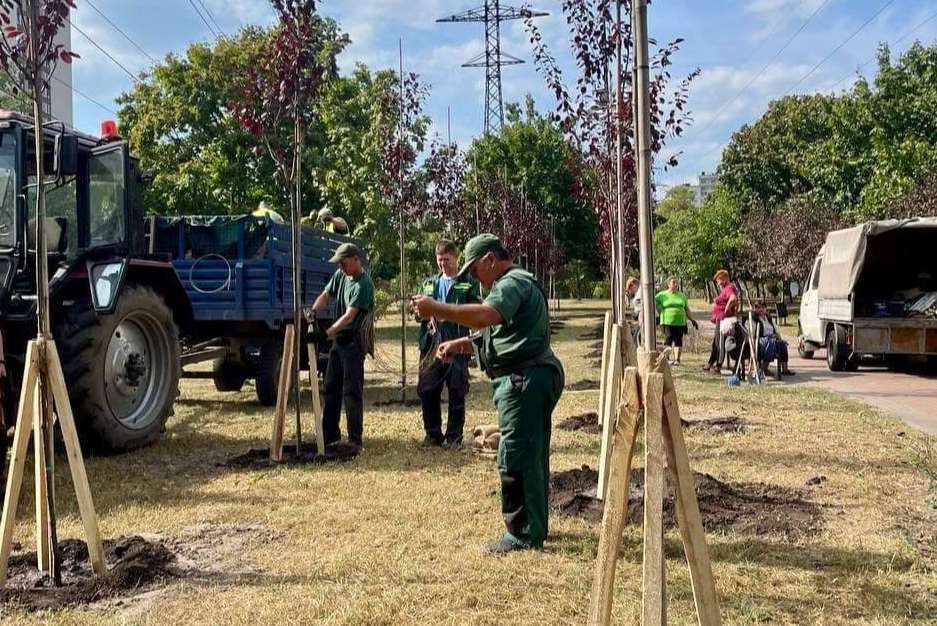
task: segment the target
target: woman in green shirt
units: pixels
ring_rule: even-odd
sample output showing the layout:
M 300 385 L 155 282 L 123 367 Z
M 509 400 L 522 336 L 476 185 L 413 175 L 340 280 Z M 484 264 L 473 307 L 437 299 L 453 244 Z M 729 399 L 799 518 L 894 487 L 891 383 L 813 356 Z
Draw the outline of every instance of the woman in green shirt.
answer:
M 687 320 L 698 329 L 698 323 L 692 318 L 686 295 L 679 290 L 679 282 L 676 277 L 670 276 L 668 280 L 666 289 L 658 293 L 655 298 L 661 326 L 664 332 L 666 346 L 671 346 L 674 358 L 671 362 L 672 365 L 680 365 L 683 337 L 687 330 Z

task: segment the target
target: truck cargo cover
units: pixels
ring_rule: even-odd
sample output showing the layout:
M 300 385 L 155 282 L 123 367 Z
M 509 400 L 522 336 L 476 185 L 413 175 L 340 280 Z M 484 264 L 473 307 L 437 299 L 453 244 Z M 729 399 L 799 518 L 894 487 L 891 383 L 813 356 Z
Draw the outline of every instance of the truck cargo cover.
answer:
M 897 229 L 910 228 L 937 228 L 937 217 L 903 219 L 866 222 L 856 227 L 829 232 L 823 250 L 823 259 L 818 290 L 820 298 L 829 299 L 847 298 L 853 292 L 863 267 L 869 238 Z

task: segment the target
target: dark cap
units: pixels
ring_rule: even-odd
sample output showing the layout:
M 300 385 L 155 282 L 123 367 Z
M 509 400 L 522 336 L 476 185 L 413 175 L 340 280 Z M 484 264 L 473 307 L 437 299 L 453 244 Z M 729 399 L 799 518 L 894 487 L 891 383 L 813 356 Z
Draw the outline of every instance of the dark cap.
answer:
M 463 254 L 463 264 L 457 275 L 457 278 L 464 279 L 476 261 L 489 252 L 504 249 L 499 239 L 495 235 L 488 233 L 476 235 L 466 243 Z
M 342 243 L 336 250 L 333 256 L 331 258 L 329 262 L 336 263 L 343 259 L 347 258 L 356 257 L 360 259 L 365 258 L 359 247 L 352 243 Z

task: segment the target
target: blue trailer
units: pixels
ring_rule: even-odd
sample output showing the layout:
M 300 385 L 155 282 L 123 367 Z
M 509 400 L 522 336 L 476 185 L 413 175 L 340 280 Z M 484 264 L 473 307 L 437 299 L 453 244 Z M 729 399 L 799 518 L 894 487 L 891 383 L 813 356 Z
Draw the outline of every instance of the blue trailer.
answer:
M 156 217 L 150 224 L 150 248 L 154 254 L 168 255 L 191 304 L 193 317 L 192 330 L 183 341 L 182 352 L 183 377 L 211 377 L 219 391 L 239 391 L 247 379 L 254 379 L 258 401 L 266 406 L 275 405 L 285 326 L 293 321 L 293 286 L 290 225 L 272 222 L 268 217 L 243 216 Z M 339 245 L 346 242 L 361 243 L 355 239 L 304 226 L 302 241 L 302 306 L 311 306 L 337 267 L 328 261 Z M 328 348 L 323 330 L 335 319 L 334 311 L 326 311 L 317 317 L 317 331 L 310 334 L 316 341 L 319 354 L 325 355 Z M 212 372 L 186 371 L 184 367 L 209 360 L 213 362 Z M 308 366 L 307 355 L 302 354 L 304 367 Z M 306 322 L 301 319 L 301 327 L 306 331 Z

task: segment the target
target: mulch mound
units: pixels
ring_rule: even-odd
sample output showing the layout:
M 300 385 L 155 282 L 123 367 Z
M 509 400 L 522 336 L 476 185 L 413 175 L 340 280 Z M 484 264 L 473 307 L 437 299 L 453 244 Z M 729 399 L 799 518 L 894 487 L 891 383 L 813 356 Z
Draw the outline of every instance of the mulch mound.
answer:
M 746 421 L 737 416 L 719 416 L 721 417 L 681 419 L 681 423 L 684 429 L 691 431 L 698 431 L 719 434 L 725 433 L 736 434 L 745 433 L 748 429 L 748 425 Z
M 602 428 L 598 423 L 598 414 L 595 412 L 587 412 L 582 414 L 569 417 L 556 425 L 556 429 L 571 431 L 580 431 L 592 434 L 598 434 L 602 432 Z
M 50 578 L 38 571 L 36 552 L 12 555 L 9 566 L 9 576 L 6 587 L 0 591 L 0 605 L 29 612 L 60 609 L 65 607 L 88 604 L 111 598 L 139 593 L 145 588 L 186 574 L 176 566 L 176 555 L 161 543 L 152 542 L 135 535 L 104 541 L 107 573 L 97 578 L 93 573 L 86 543 L 72 538 L 59 543 L 58 558 L 61 566 L 62 586 L 53 588 Z
M 571 384 L 566 385 L 565 389 L 569 391 L 593 390 L 601 388 L 598 382 L 594 380 L 590 379 L 585 379 Z
M 788 539 L 815 535 L 821 530 L 823 523 L 821 510 L 817 504 L 804 500 L 800 492 L 775 485 L 760 483 L 725 483 L 708 474 L 694 473 L 698 500 L 705 530 L 710 533 L 727 533 L 765 535 L 781 535 Z M 601 523 L 603 503 L 595 498 L 598 475 L 597 471 L 585 465 L 580 468 L 551 474 L 551 509 L 560 514 L 581 518 L 594 523 Z M 629 495 L 628 522 L 639 525 L 643 522 L 644 468 L 634 468 L 632 472 Z M 673 494 L 668 483 L 665 489 L 664 512 L 664 526 L 671 529 L 676 525 Z
M 301 447 L 300 455 L 297 457 L 295 444 L 284 443 L 282 461 L 278 463 L 269 460 L 270 448 L 260 448 L 252 449 L 245 453 L 232 457 L 217 466 L 228 468 L 249 469 L 260 469 L 286 465 L 324 464 L 330 462 L 351 460 L 359 454 L 360 450 L 357 446 L 344 442 L 335 443 L 327 447 L 325 455 L 318 454 L 318 449 L 314 441 L 312 442 L 304 442 Z

